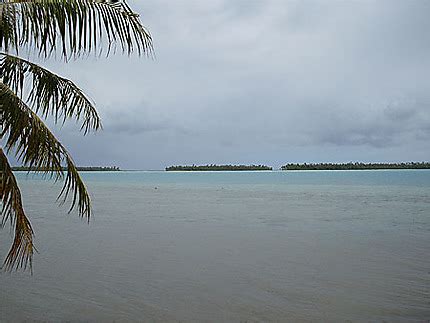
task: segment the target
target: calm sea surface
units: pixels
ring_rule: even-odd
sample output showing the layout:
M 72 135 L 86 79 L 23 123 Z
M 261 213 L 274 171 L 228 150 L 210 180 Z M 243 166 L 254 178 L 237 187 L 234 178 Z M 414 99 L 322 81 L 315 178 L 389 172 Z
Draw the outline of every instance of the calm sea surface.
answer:
M 0 272 L 0 321 L 171 321 L 251 322 L 256 321 L 396 321 L 425 322 L 430 320 L 430 171 L 404 171 L 203 172 L 199 173 L 142 172 L 83 173 L 93 198 L 95 214 L 90 225 L 54 204 L 61 185 L 22 173 L 17 174 L 23 192 L 25 207 L 36 233 L 36 244 L 39 251 L 34 260 L 34 274 Z M 12 241 L 8 227 L 0 231 L 0 256 L 4 257 Z

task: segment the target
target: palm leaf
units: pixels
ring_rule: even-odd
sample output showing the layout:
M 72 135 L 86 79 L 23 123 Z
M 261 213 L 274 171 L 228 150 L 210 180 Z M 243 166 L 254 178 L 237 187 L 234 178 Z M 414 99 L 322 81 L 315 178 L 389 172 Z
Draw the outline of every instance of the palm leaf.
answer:
M 102 51 L 104 47 L 107 54 L 118 44 L 121 49 L 129 54 L 135 50 L 140 54 L 152 54 L 152 37 L 139 20 L 139 15 L 132 11 L 125 1 L 69 0 L 40 0 L 18 1 L 10 0 L 0 3 L 0 47 L 5 49 L 22 47 L 35 48 L 41 56 L 48 57 L 59 47 L 63 57 L 67 59 L 72 56 L 78 56 L 93 50 Z M 107 40 L 107 46 L 103 46 L 103 40 Z
M 69 153 L 56 138 L 39 117 L 9 88 L 4 84 L 0 82 L 0 96 L 2 119 L 3 122 L 1 136 L 5 138 L 5 146 L 7 154 L 14 150 L 16 156 L 23 164 L 46 174 L 53 176 L 57 179 L 63 178 L 64 173 L 62 167 L 65 163 L 67 170 L 63 188 L 59 196 L 63 204 L 70 195 L 72 200 L 69 213 L 76 207 L 80 216 L 85 217 L 89 220 L 91 213 L 91 203 L 89 195 L 85 186 Z
M 0 3 L 0 45 L 4 50 L 9 51 L 11 47 L 17 51 L 18 49 L 18 39 L 17 20 L 16 22 L 17 17 L 16 8 L 13 6 L 6 6 Z
M 40 112 L 43 117 L 53 116 L 56 123 L 61 119 L 64 123 L 67 118 L 83 119 L 81 129 L 86 133 L 90 130 L 96 130 L 101 128 L 101 121 L 93 104 L 77 86 L 69 80 L 61 77 L 45 69 L 38 65 L 18 57 L 2 53 L 0 53 L 0 79 L 13 91 L 18 94 L 23 94 L 26 81 L 30 82 L 30 89 L 28 96 L 27 103 L 31 106 L 36 113 Z
M 96 130 L 101 127 L 100 120 L 92 103 L 73 83 L 31 62 L 8 54 L 34 50 L 36 54 L 46 59 L 59 50 L 65 60 L 92 52 L 109 55 L 110 51 L 119 49 L 129 54 L 136 50 L 139 54 L 152 55 L 153 48 L 151 35 L 142 25 L 137 14 L 132 11 L 125 1 L 117 0 L 0 0 L 0 47 L 4 53 L 0 57 L 0 140 L 5 140 L 5 152 L 13 154 L 26 166 L 58 179 L 64 179 L 64 185 L 58 197 L 63 204 L 68 198 L 72 198 L 69 212 L 76 208 L 80 216 L 90 218 L 91 212 L 91 201 L 85 186 L 70 155 L 39 117 L 37 113 L 44 117 L 53 116 L 56 123 L 71 118 L 80 120 L 85 133 L 92 129 Z M 0 198 L 2 202 L 2 227 L 9 219 L 15 226 L 15 238 L 11 249 L 4 263 L 8 269 L 30 266 L 34 250 L 32 239 L 33 232 L 23 210 L 20 192 L 3 150 L 0 147 Z M 62 167 L 66 165 L 66 175 Z
M 2 228 L 8 220 L 15 226 L 15 234 L 13 243 L 9 252 L 5 260 L 4 265 L 7 270 L 17 269 L 20 267 L 26 268 L 28 264 L 31 270 L 32 264 L 32 257 L 35 250 L 33 243 L 33 231 L 30 223 L 25 214 L 22 203 L 21 194 L 17 184 L 17 182 L 6 156 L 0 147 L 0 199 L 3 205 L 1 210 L 2 218 L 0 225 Z

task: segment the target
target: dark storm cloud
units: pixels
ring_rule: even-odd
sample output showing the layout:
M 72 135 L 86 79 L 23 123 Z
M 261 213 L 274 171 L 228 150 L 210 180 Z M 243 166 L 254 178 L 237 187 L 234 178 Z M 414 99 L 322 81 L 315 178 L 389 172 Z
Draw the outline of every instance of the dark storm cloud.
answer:
M 326 143 L 343 146 L 367 145 L 375 147 L 382 148 L 393 145 L 397 146 L 402 145 L 408 142 L 421 141 L 430 141 L 430 135 L 427 130 L 430 125 L 430 106 L 429 101 L 421 100 L 412 100 L 403 98 L 390 103 L 384 108 L 377 108 L 378 112 L 370 112 L 366 115 L 353 114 L 352 117 L 345 116 L 345 111 L 351 114 L 351 109 L 343 108 L 338 110 L 338 112 L 327 118 L 321 118 L 319 121 L 320 128 L 317 133 L 313 133 L 311 136 L 317 139 L 317 143 Z M 360 111 L 360 107 L 353 109 Z M 371 111 L 373 109 L 365 109 Z
M 430 83 L 427 78 L 430 67 L 430 18 L 430 1 L 290 1 L 278 0 L 256 1 L 197 0 L 131 2 L 131 6 L 143 14 L 142 19 L 153 33 L 157 56 L 156 60 L 116 55 L 108 59 L 76 61 L 66 66 L 51 62 L 51 68 L 77 81 L 96 102 L 104 122 L 105 131 L 83 139 L 75 137 L 68 129 L 59 134 L 69 144 L 77 159 L 85 164 L 103 164 L 106 160 L 113 161 L 124 167 L 139 168 L 160 168 L 170 163 L 215 162 L 264 162 L 278 165 L 290 160 L 339 161 L 352 159 L 376 161 L 430 159 Z
M 125 134 L 132 135 L 140 135 L 148 132 L 161 131 L 169 128 L 169 120 L 152 115 L 151 112 L 145 109 L 146 104 L 142 102 L 139 107 L 123 107 L 120 109 L 110 109 L 105 117 L 106 121 L 103 126 L 105 132 L 113 133 L 119 135 Z

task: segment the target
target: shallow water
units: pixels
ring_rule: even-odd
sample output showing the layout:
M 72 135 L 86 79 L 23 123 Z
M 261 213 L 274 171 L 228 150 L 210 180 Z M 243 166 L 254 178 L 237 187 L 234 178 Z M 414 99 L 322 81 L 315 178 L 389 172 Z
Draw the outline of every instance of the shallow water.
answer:
M 153 172 L 85 173 L 84 177 L 93 197 L 95 215 L 90 225 L 57 206 L 54 202 L 61 186 L 21 172 L 17 175 L 23 192 L 25 205 L 36 233 L 36 243 L 39 251 L 34 260 L 34 276 L 24 273 L 0 273 L 0 321 L 40 320 L 49 321 L 262 321 L 428 321 L 430 317 L 430 171 L 303 171 L 299 172 L 233 172 L 185 173 Z M 4 229 L 0 236 L 0 255 L 5 255 L 11 241 L 8 229 Z

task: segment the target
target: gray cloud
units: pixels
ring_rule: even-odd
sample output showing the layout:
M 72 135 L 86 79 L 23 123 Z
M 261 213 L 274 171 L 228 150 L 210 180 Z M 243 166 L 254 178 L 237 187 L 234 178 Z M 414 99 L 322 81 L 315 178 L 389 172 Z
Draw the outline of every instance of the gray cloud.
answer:
M 144 133 L 161 131 L 169 128 L 170 120 L 151 111 L 143 101 L 138 107 L 122 107 L 119 109 L 112 108 L 108 110 L 104 119 L 104 132 L 113 133 L 119 135 L 143 135 Z
M 276 166 L 289 161 L 337 161 L 362 160 L 367 161 L 430 160 L 430 83 L 427 76 L 430 69 L 429 3 L 422 1 L 293 1 L 275 0 L 259 1 L 195 0 L 167 1 L 152 0 L 143 2 L 131 1 L 130 5 L 143 14 L 142 19 L 154 34 L 157 56 L 156 60 L 118 55 L 98 60 L 91 58 L 64 65 L 59 62 L 47 62 L 50 68 L 74 79 L 96 101 L 106 129 L 95 136 L 80 138 L 68 127 L 58 132 L 81 164 L 106 164 L 116 163 L 125 168 L 161 168 L 171 163 L 228 162 L 265 162 Z

